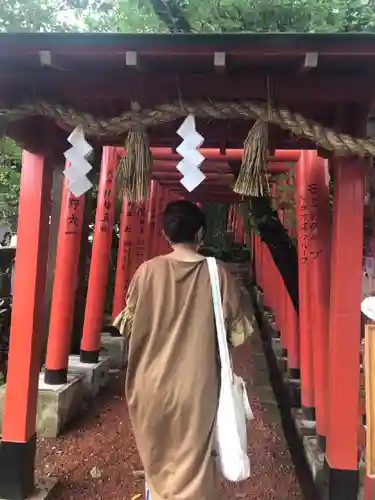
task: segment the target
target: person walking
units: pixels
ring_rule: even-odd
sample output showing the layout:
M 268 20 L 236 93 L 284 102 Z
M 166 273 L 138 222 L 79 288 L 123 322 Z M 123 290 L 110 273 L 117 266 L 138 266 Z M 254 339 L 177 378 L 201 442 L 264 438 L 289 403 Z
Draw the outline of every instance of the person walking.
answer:
M 181 200 L 168 204 L 163 215 L 163 232 L 172 248 L 172 253 L 156 257 L 142 264 L 135 274 L 129 287 L 125 308 L 116 319 L 114 323 L 128 340 L 128 361 L 126 379 L 126 395 L 137 446 L 144 469 L 151 500 L 218 500 L 218 480 L 213 453 L 213 434 L 219 394 L 220 372 L 212 297 L 207 262 L 198 252 L 205 230 L 205 216 L 201 209 L 193 203 Z M 241 297 L 236 281 L 223 263 L 218 262 L 223 307 L 228 334 L 228 340 L 233 347 L 243 344 L 253 331 L 253 318 L 245 314 L 241 306 Z

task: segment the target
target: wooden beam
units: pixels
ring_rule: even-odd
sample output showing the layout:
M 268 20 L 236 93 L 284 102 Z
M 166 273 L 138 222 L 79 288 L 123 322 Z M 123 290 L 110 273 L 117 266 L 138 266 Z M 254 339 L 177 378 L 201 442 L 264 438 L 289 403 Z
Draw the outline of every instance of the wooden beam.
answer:
M 122 55 L 127 51 L 135 50 L 141 55 L 156 56 L 161 57 L 170 55 L 204 57 L 211 55 L 215 52 L 225 51 L 228 55 L 247 56 L 261 60 L 267 57 L 302 57 L 308 52 L 319 52 L 320 56 L 339 57 L 345 58 L 354 56 L 361 57 L 375 56 L 375 41 L 371 34 L 336 36 L 321 34 L 310 35 L 269 33 L 259 34 L 225 34 L 225 36 L 189 35 L 179 35 L 172 38 L 164 34 L 157 35 L 153 34 L 101 34 L 55 33 L 51 34 L 41 33 L 1 33 L 0 38 L 0 57 L 28 57 L 36 54 L 41 50 L 56 50 L 59 54 L 76 57 L 91 56 L 97 57 Z M 190 25 L 182 26 L 177 25 L 178 31 L 188 31 Z M 161 0 L 164 6 L 167 0 Z
M 178 74 L 179 86 L 176 82 L 177 74 L 164 72 L 135 72 L 133 68 L 124 68 L 116 70 L 104 70 L 100 73 L 94 70 L 82 72 L 75 71 L 63 72 L 50 68 L 48 72 L 42 70 L 36 71 L 0 71 L 0 93 L 2 106 L 9 101 L 13 103 L 40 100 L 74 103 L 77 109 L 86 109 L 95 114 L 95 107 L 104 117 L 108 112 L 109 101 L 116 98 L 122 103 L 118 112 L 128 109 L 131 101 L 138 101 L 143 108 L 152 107 L 156 104 L 178 101 L 182 94 L 184 101 L 204 100 L 208 98 L 213 101 L 248 100 L 263 100 L 267 98 L 267 79 L 271 77 L 273 99 L 285 103 L 307 102 L 311 104 L 318 103 L 350 101 L 357 102 L 367 102 L 372 100 L 375 78 L 364 74 L 348 74 L 329 76 L 299 73 L 290 75 L 280 74 L 269 75 L 265 73 L 243 72 L 232 75 L 227 73 L 219 74 L 214 72 L 207 74 Z M 101 100 L 95 104 L 94 100 Z

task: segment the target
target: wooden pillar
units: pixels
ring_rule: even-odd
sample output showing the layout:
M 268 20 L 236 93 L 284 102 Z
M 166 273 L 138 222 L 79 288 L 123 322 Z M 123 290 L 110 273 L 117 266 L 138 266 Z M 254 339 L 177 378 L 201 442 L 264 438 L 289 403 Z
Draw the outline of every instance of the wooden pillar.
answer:
M 0 454 L 0 498 L 21 499 L 31 496 L 34 491 L 34 464 L 36 448 L 36 419 L 38 384 L 41 362 L 43 318 L 45 311 L 45 292 L 49 231 L 50 202 L 52 183 L 52 169 L 47 168 L 43 157 L 23 151 L 20 187 L 19 216 L 18 222 L 13 304 L 7 382 Z
M 104 308 L 110 256 L 113 226 L 114 222 L 116 193 L 115 188 L 115 178 L 118 159 L 115 147 L 104 147 L 103 151 L 98 193 L 98 198 L 95 222 L 88 288 L 80 356 L 81 363 L 97 363 L 99 358 L 101 330 L 103 323 Z
M 129 227 L 131 215 L 131 206 L 124 197 L 123 198 L 120 221 L 120 233 L 117 257 L 116 273 L 114 294 L 113 301 L 112 317 L 116 318 L 120 312 L 125 308 L 125 299 L 130 276 L 129 262 L 130 258 L 131 234 L 129 230 Z
M 358 440 L 360 372 L 359 366 L 360 354 L 360 315 L 362 272 L 364 186 L 365 172 L 363 160 L 347 157 L 334 160 L 334 200 L 331 257 L 331 280 L 329 326 L 328 377 L 328 406 L 327 423 L 325 496 L 326 500 L 356 500 L 358 491 Z
M 289 293 L 286 293 L 286 317 L 288 332 L 288 374 L 290 378 L 300 380 L 300 343 L 297 313 L 290 298 Z M 288 185 L 295 187 L 295 174 L 290 175 L 289 171 Z M 292 190 L 287 200 L 291 203 L 296 202 L 295 190 Z M 296 226 L 290 226 L 288 232 L 290 237 L 296 236 Z M 294 210 L 294 206 L 289 210 Z
M 160 208 L 160 200 L 162 191 L 162 187 L 158 182 L 154 181 L 155 183 L 155 198 L 153 206 L 153 210 L 151 218 L 151 226 L 150 231 L 151 245 L 150 250 L 152 259 L 158 255 L 158 248 L 159 236 L 157 232 L 159 228 L 158 225 L 158 216 Z
M 71 336 L 73 324 L 75 304 L 75 294 L 78 282 L 78 268 L 84 210 L 85 196 L 83 195 L 78 199 L 69 191 L 67 182 L 65 179 L 62 196 L 55 273 L 49 329 L 45 373 L 45 382 L 54 385 L 65 384 L 67 380 L 68 363 L 71 344 Z
M 45 301 L 46 312 L 45 317 L 45 324 L 43 330 L 43 350 L 45 355 L 48 336 L 49 324 L 51 311 L 53 288 L 55 274 L 56 258 L 58 240 L 59 226 L 61 211 L 61 203 L 64 181 L 63 168 L 53 168 L 53 175 L 51 197 L 51 210 L 49 236 L 47 272 L 46 282 Z
M 154 257 L 153 252 L 154 244 L 154 240 L 155 216 L 157 201 L 157 194 L 158 186 L 156 181 L 152 179 L 151 183 L 150 198 L 148 205 L 147 223 L 146 248 L 146 258 L 150 259 Z
M 165 238 L 162 232 L 162 219 L 165 203 L 165 188 L 159 185 L 158 194 L 158 200 L 155 221 L 155 228 L 154 232 L 155 242 L 155 256 L 161 255 L 163 242 Z
M 313 352 L 312 333 L 313 321 L 310 309 L 310 298 L 309 279 L 312 256 L 310 255 L 313 232 L 309 223 L 310 217 L 308 182 L 309 157 L 306 151 L 301 151 L 301 155 L 296 167 L 296 181 L 297 193 L 296 197 L 298 252 L 298 264 L 299 296 L 300 306 L 299 315 L 301 378 L 301 400 L 304 417 L 308 420 L 315 421 L 315 416 L 314 381 L 313 366 Z
M 146 222 L 146 212 L 145 203 L 138 203 L 136 207 L 136 219 L 137 231 L 135 241 L 135 249 L 136 263 L 134 273 L 145 260 L 146 238 L 146 231 L 147 227 Z
M 167 205 L 172 201 L 173 201 L 172 194 L 168 189 L 165 189 L 164 195 L 164 199 L 160 215 L 160 219 L 161 229 L 162 227 L 162 219 L 164 211 Z M 171 249 L 171 248 L 167 240 L 164 236 L 161 230 L 161 239 L 160 254 L 166 254 L 170 253 Z
M 314 376 L 314 392 L 316 419 L 316 428 L 318 439 L 322 449 L 325 450 L 326 427 L 328 368 L 327 360 L 328 354 L 329 320 L 330 272 L 330 241 L 331 235 L 329 179 L 327 161 L 317 155 L 317 151 L 307 151 L 303 153 L 306 157 L 307 202 L 309 213 L 309 220 L 311 235 L 309 258 L 309 295 L 310 317 L 312 321 L 313 372 Z
M 288 374 L 290 378 L 295 379 L 300 379 L 300 347 L 297 315 L 295 309 L 288 293 L 286 293 L 286 319 L 288 331 L 288 350 L 287 354 L 288 360 Z

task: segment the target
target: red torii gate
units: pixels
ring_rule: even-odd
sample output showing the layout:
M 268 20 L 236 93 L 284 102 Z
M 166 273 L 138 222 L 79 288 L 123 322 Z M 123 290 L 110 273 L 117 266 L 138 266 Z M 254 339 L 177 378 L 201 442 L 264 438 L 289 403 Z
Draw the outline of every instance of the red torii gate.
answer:
M 109 110 L 127 109 L 130 101 L 140 102 L 143 109 L 181 98 L 191 102 L 207 97 L 214 102 L 269 99 L 267 82 L 272 82 L 272 98 L 283 106 L 299 110 L 323 125 L 361 136 L 374 92 L 374 83 L 368 72 L 375 54 L 375 40 L 367 35 L 362 37 L 314 35 L 277 35 L 229 35 L 223 38 L 174 36 L 173 40 L 164 38 L 108 36 L 103 44 L 103 38 L 89 35 L 85 40 L 76 35 L 62 39 L 59 35 L 18 35 L 2 35 L 4 43 L 0 45 L 0 61 L 7 69 L 0 74 L 0 90 L 5 108 L 24 103 L 24 97 L 30 95 L 29 82 L 33 80 L 33 98 L 49 102 L 64 102 L 71 107 L 96 116 L 106 116 Z M 61 154 L 66 148 L 66 129 L 59 123 L 39 117 L 17 117 L 7 128 L 8 133 L 28 150 L 23 156 L 17 257 L 9 371 L 0 458 L 0 497 L 24 498 L 34 489 L 33 466 L 35 452 L 35 417 L 41 341 L 41 326 L 49 230 L 48 217 L 52 171 L 49 161 L 61 162 Z M 331 266 L 331 283 L 328 357 L 329 361 L 325 470 L 325 489 L 330 500 L 355 500 L 358 490 L 358 422 L 354 411 L 358 398 L 358 376 L 360 277 L 360 259 L 362 248 L 361 220 L 363 207 L 364 177 L 363 162 L 356 158 L 328 158 L 335 177 Z M 209 148 L 216 147 L 219 157 L 227 144 L 240 148 L 251 125 L 245 121 L 207 123 L 203 119 L 198 126 Z M 102 195 L 96 225 L 104 230 L 95 234 L 96 250 L 106 257 L 111 215 L 103 204 L 112 201 Z M 150 128 L 150 142 L 157 147 L 176 145 L 175 123 Z M 311 142 L 297 141 L 286 132 L 272 130 L 271 146 L 311 148 Z M 224 51 L 238 70 L 234 76 L 224 71 L 221 75 L 213 66 L 213 54 Z M 51 61 L 68 63 L 72 71 L 62 72 L 40 68 L 40 51 L 51 50 Z M 92 138 L 96 146 L 121 146 L 125 134 L 113 133 L 101 134 L 98 139 Z M 109 184 L 110 158 L 116 155 L 106 149 L 103 158 L 101 186 Z M 129 51 L 136 53 L 145 71 L 125 67 L 123 55 Z M 310 72 L 304 63 L 307 53 L 319 54 L 319 64 Z M 90 342 L 82 348 L 87 361 L 94 359 L 97 342 Z M 77 210 L 84 199 L 75 200 L 65 192 L 63 200 L 71 218 L 72 198 Z M 165 63 L 168 57 L 170 71 L 155 72 L 156 60 Z M 92 271 L 89 282 L 104 282 L 104 274 Z M 341 70 L 338 77 L 331 72 L 338 59 Z M 94 72 L 92 64 L 96 62 L 100 56 L 100 74 Z M 74 244 L 66 251 L 73 266 Z M 177 160 L 169 148 L 166 160 Z M 81 69 L 83 59 L 89 71 L 83 75 Z M 265 59 L 264 70 L 259 70 L 259 58 Z M 222 194 L 217 191 L 211 195 L 219 200 Z M 86 324 L 97 325 L 97 310 L 93 321 Z M 210 191 L 202 187 L 201 194 L 208 195 Z M 299 238 L 303 256 L 304 240 Z M 208 73 L 198 71 L 203 65 Z M 239 155 L 229 160 L 239 161 Z

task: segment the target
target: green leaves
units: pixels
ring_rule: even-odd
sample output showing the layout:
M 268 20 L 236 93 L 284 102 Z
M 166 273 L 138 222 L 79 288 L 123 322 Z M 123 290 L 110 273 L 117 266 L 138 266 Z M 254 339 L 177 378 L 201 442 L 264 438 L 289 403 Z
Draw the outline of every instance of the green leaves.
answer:
M 192 0 L 174 0 L 195 32 L 241 32 L 245 31 L 258 32 L 348 32 L 375 31 L 374 5 L 368 0 Z M 70 31 L 137 32 L 168 32 L 167 26 L 159 20 L 152 7 L 151 0 L 63 0 L 59 2 L 55 0 L 16 0 L 12 2 L 0 1 L 0 31 L 23 31 L 37 32 Z M 162 0 L 167 7 L 170 0 Z
M 21 151 L 19 147 L 14 142 L 9 139 L 3 139 L 0 144 L 0 220 L 5 221 L 11 226 L 12 230 L 16 230 L 18 212 L 19 192 L 20 181 Z

